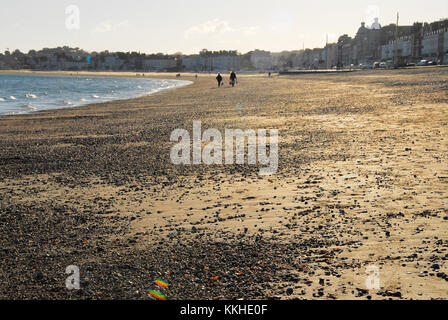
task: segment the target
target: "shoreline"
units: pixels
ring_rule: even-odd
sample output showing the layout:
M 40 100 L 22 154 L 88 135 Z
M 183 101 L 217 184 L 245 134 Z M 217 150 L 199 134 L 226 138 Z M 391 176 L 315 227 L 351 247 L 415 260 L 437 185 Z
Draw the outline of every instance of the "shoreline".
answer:
M 183 87 L 188 86 L 194 83 L 193 81 L 182 79 L 168 79 L 160 74 L 159 73 L 159 77 L 155 76 L 156 77 L 132 77 L 127 75 L 119 74 L 121 75 L 109 76 L 103 75 L 103 73 L 96 73 L 91 75 L 93 79 L 95 77 L 107 79 L 120 78 L 141 79 L 145 79 L 149 80 L 153 79 L 185 82 L 189 82 L 187 83 L 179 84 L 175 86 L 167 88 L 157 88 L 155 92 L 149 93 L 142 93 L 135 96 L 129 98 L 123 97 L 113 99 L 104 101 L 96 102 L 88 102 L 70 106 L 47 109 L 35 110 L 30 111 L 26 111 L 19 113 L 10 113 L 0 114 L 0 117 L 27 115 L 40 112 L 47 111 L 75 108 L 81 108 L 86 106 L 113 102 L 126 101 L 152 95 L 158 94 L 162 92 L 178 89 Z M 90 74 L 79 74 L 73 75 L 62 72 L 49 73 L 45 72 L 39 73 L 28 73 L 23 71 L 13 72 L 6 71 L 5 73 L 0 71 L 0 75 L 9 75 L 32 76 L 49 76 L 72 77 L 88 77 Z
M 448 299 L 448 249 L 447 136 L 448 100 L 446 93 L 447 68 L 427 70 L 399 70 L 388 72 L 359 72 L 348 75 L 317 75 L 275 78 L 242 76 L 237 86 L 217 88 L 214 76 L 201 76 L 191 85 L 144 97 L 41 112 L 35 114 L 0 117 L 0 237 L 0 299 L 108 299 L 149 300 L 148 292 L 157 278 L 169 282 L 168 299 L 328 299 L 333 300 Z M 280 160 L 277 176 L 261 177 L 257 166 L 174 166 L 170 160 L 170 134 L 179 127 L 190 131 L 194 120 L 201 120 L 204 128 L 278 128 L 280 133 Z M 78 265 L 82 273 L 81 291 L 68 291 L 65 287 L 65 268 L 70 265 Z M 373 290 L 366 289 L 366 271 L 369 266 L 378 266 L 381 279 L 381 288 Z
M 139 72 L 121 72 L 93 71 L 43 71 L 21 70 L 0 70 L 0 74 L 11 75 L 38 75 L 61 76 L 73 76 L 112 77 L 119 77 L 134 78 L 139 77 L 143 78 L 142 74 L 145 74 L 144 78 L 151 78 L 153 77 L 158 79 L 162 76 L 169 77 L 168 79 L 174 78 L 176 81 L 176 73 Z M 189 77 L 194 77 L 195 73 L 183 73 Z

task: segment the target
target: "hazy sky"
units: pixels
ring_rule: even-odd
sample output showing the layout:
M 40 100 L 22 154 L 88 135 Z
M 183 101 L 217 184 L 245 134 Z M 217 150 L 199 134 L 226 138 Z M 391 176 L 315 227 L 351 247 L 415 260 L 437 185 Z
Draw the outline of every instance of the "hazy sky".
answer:
M 284 0 L 192 0 L 188 1 L 174 0 L 128 0 L 124 1 L 112 0 L 41 0 L 37 1 L 23 0 L 1 0 L 0 21 L 0 51 L 18 49 L 22 51 L 67 45 L 93 51 L 139 51 L 149 53 L 156 52 L 173 53 L 179 51 L 186 53 L 195 53 L 205 48 L 212 50 L 230 49 L 246 52 L 257 48 L 273 51 L 302 49 L 303 42 L 309 48 L 325 46 L 325 33 L 329 33 L 329 41 L 336 41 L 338 36 L 345 33 L 353 36 L 364 19 L 369 25 L 377 15 L 381 24 L 386 25 L 395 21 L 396 11 L 400 12 L 401 19 L 400 24 L 410 24 L 415 21 L 430 22 L 448 17 L 448 0 L 423 1 L 419 0 L 322 0 L 318 1 Z M 65 11 L 71 5 L 76 5 L 79 10 L 79 29 L 77 29 L 77 20 L 76 10 Z

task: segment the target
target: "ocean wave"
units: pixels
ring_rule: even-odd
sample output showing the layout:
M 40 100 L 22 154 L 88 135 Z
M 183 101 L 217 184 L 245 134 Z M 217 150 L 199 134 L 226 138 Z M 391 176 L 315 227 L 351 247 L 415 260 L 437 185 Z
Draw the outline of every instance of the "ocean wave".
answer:
M 22 107 L 28 111 L 37 111 L 38 109 L 34 106 L 30 104 L 26 104 Z
M 180 87 L 190 83 L 186 81 L 180 81 L 152 79 L 104 78 L 100 78 L 92 80 L 92 78 L 82 79 L 83 83 L 75 82 L 74 78 L 64 77 L 29 77 L 11 76 L 13 81 L 18 81 L 14 78 L 20 78 L 21 86 L 8 88 L 8 86 L 0 88 L 0 114 L 23 114 L 41 110 L 55 109 L 63 107 L 67 108 L 90 103 L 106 101 L 113 101 L 119 99 L 130 99 L 152 94 L 172 88 Z

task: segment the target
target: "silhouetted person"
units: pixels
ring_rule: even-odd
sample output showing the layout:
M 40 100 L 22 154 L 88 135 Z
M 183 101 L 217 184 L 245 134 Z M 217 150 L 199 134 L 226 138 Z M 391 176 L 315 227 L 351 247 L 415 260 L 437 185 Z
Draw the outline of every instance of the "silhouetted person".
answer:
M 230 80 L 232 87 L 234 87 L 237 81 L 237 77 L 234 71 L 232 71 L 230 75 Z
M 216 78 L 216 79 L 218 82 L 218 87 L 222 87 L 221 86 L 223 79 L 221 75 L 220 74 L 219 72 L 218 75 Z

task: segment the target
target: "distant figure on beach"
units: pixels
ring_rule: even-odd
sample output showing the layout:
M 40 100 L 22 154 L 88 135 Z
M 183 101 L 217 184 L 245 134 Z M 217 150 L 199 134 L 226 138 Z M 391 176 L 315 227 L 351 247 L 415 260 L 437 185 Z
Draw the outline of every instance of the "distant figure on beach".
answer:
M 237 82 L 237 77 L 234 71 L 232 71 L 230 75 L 230 82 L 232 86 L 233 88 Z
M 176 77 L 176 78 L 180 78 L 181 76 L 181 74 L 177 74 Z
M 218 87 L 222 87 L 221 86 L 223 79 L 221 75 L 220 74 L 219 72 L 218 75 L 216 78 L 216 79 L 218 82 Z
M 198 79 L 198 75 L 196 73 L 195 78 L 196 79 Z
M 269 79 L 271 76 L 271 72 L 269 72 L 268 75 Z

